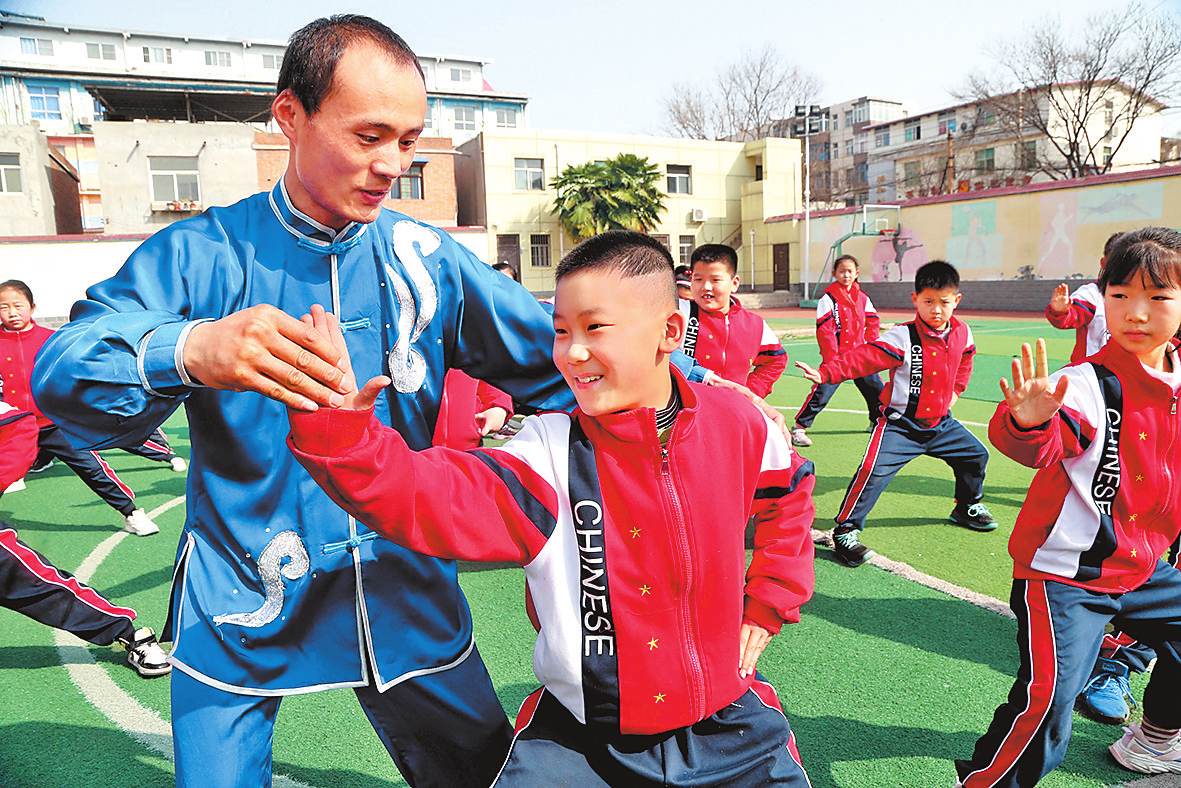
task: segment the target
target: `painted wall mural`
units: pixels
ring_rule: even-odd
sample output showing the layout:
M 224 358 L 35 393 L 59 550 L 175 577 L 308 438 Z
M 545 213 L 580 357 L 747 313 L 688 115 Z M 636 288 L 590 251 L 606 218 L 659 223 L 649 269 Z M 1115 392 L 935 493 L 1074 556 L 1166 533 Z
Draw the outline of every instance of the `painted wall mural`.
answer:
M 950 233 L 946 243 L 946 257 L 967 279 L 1002 279 L 1002 264 L 1004 256 L 1004 237 L 998 230 L 996 200 L 956 204 L 951 206 L 951 222 Z
M 1036 277 L 1041 278 L 1065 278 L 1075 273 L 1075 252 L 1077 245 L 1077 191 L 1057 191 L 1041 194 L 1040 205 L 1041 227 Z
M 904 226 L 898 232 L 879 237 L 874 247 L 871 259 L 871 274 L 873 282 L 892 282 L 913 281 L 914 275 L 918 268 L 928 261 L 928 257 L 926 245 L 916 231 Z

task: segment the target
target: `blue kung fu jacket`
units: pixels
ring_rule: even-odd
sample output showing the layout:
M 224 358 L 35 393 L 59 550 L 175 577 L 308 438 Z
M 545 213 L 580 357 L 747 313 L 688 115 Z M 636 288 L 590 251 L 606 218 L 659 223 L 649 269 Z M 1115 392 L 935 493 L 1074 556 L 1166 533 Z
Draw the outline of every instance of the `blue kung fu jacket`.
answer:
M 445 233 L 386 210 L 371 225 L 351 224 L 337 233 L 293 209 L 281 182 L 273 190 L 173 225 L 145 241 L 115 276 L 92 287 L 72 311 L 72 320 L 47 342 L 34 369 L 36 402 L 80 446 L 138 445 L 183 402 L 190 426 L 191 450 L 186 523 L 178 549 L 170 615 L 176 666 L 208 684 L 241 693 L 269 695 L 375 683 L 379 688 L 456 664 L 471 650 L 471 620 L 453 562 L 420 555 L 388 542 L 335 506 L 284 446 L 288 425 L 284 406 L 261 395 L 209 389 L 188 378 L 180 363 L 182 342 L 193 324 L 267 302 L 298 318 L 317 302 L 339 315 L 359 382 L 386 373 L 395 381 L 378 402 L 377 413 L 417 450 L 430 446 L 446 370 L 453 366 L 509 392 L 515 400 L 543 409 L 570 410 L 574 400 L 551 361 L 552 318 L 527 291 L 484 264 Z M 367 651 L 378 675 L 367 675 Z

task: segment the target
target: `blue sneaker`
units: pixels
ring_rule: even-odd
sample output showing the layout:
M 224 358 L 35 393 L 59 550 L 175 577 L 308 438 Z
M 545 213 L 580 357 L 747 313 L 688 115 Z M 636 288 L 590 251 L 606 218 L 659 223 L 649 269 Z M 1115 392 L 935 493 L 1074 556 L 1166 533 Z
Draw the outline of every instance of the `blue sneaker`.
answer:
M 1128 666 L 1111 659 L 1099 658 L 1091 678 L 1076 700 L 1075 709 L 1090 719 L 1107 724 L 1118 725 L 1126 723 L 1130 715 L 1129 700 L 1135 706 L 1135 700 L 1131 696 L 1128 677 L 1129 673 Z

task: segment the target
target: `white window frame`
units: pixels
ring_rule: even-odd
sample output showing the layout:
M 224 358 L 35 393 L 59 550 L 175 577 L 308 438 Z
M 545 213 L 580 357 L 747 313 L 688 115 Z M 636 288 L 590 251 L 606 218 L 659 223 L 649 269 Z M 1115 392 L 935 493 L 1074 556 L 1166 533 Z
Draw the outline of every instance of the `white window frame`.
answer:
M 86 45 L 88 59 L 93 59 L 111 61 L 116 59 L 115 49 L 114 44 L 97 42 L 87 42 Z
M 61 91 L 56 87 L 40 85 L 26 85 L 30 102 L 30 117 L 35 120 L 62 120 L 61 101 Z M 35 97 L 41 99 L 43 105 L 41 109 L 37 109 L 34 104 Z M 56 105 L 56 110 L 50 110 L 46 101 L 51 98 Z M 42 91 L 52 91 L 52 96 L 48 93 Z M 37 91 L 36 96 L 33 91 Z
M 152 203 L 201 202 L 201 189 L 198 156 L 148 156 L 149 177 Z M 169 179 L 171 186 L 171 196 L 158 193 L 157 186 L 165 178 Z M 195 196 L 181 196 L 181 180 L 192 183 Z M 175 165 L 191 162 L 192 167 Z
M 391 190 L 391 198 L 405 200 L 425 200 L 425 181 L 424 170 L 425 162 L 415 162 L 395 181 Z M 414 193 L 417 184 L 417 194 Z
M 50 39 L 31 37 L 20 37 L 21 53 L 43 57 L 53 57 L 54 53 L 53 41 Z
M 472 81 L 472 71 L 470 68 L 452 67 L 450 69 L 451 82 L 456 82 L 467 83 Z
M 545 167 L 543 158 L 527 157 L 514 158 L 514 190 L 519 191 L 545 191 Z
M 472 106 L 459 105 L 454 107 L 454 129 L 464 131 L 473 131 L 477 129 L 476 114 L 476 108 Z M 470 112 L 470 117 L 460 118 L 461 111 L 466 115 Z
M 19 153 L 0 153 L 0 193 L 23 193 L 23 181 L 21 173 Z
M 262 58 L 263 68 L 269 70 L 277 70 L 281 68 L 282 60 L 283 55 L 279 54 L 263 53 Z M 268 59 L 270 59 L 270 65 L 268 65 Z
M 496 115 L 496 128 L 517 128 L 517 110 L 513 108 L 507 108 L 501 107 L 495 109 Z
M 142 46 L 144 63 L 166 64 L 171 66 L 172 62 L 172 51 L 170 47 L 150 46 Z
M 666 164 L 666 193 L 671 194 L 679 194 L 692 195 L 692 169 L 691 165 Z
M 537 268 L 547 268 L 552 267 L 551 246 L 549 234 L 530 234 L 530 258 L 531 266 Z
M 204 50 L 205 65 L 211 67 L 225 68 L 232 67 L 232 52 L 221 50 Z

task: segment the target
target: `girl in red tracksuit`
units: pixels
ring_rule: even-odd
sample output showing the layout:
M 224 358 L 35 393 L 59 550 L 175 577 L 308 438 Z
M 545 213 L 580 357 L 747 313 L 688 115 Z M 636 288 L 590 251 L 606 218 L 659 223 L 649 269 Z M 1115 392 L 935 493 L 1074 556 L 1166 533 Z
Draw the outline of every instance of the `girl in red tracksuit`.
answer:
M 1139 640 L 1162 646 L 1143 700 L 1144 722 L 1130 725 L 1109 750 L 1124 767 L 1147 773 L 1181 772 L 1181 572 L 1162 559 L 1181 531 L 1181 429 L 1181 361 L 1175 336 L 1181 327 L 1181 232 L 1151 227 L 1121 237 L 1099 278 L 1111 341 L 1088 359 L 1048 376 L 1044 342 L 1039 340 L 1035 359 L 1027 344 L 1013 367 L 1014 384 L 1001 383 L 1005 397 L 989 425 L 992 443 L 1015 461 L 1039 469 L 1010 539 L 1009 551 L 1015 562 L 1011 606 L 1018 619 L 1021 664 L 1016 682 L 969 760 L 955 762 L 962 788 L 1031 787 L 1063 760 L 1070 734 L 1072 707 L 1090 674 L 1109 622 Z
M 859 264 L 853 255 L 843 255 L 834 262 L 832 270 L 834 281 L 826 290 L 817 305 L 816 336 L 823 362 L 832 360 L 860 345 L 875 341 L 880 335 L 880 321 L 873 303 L 861 289 L 858 282 Z M 798 446 L 810 446 L 813 441 L 805 434 L 817 415 L 827 405 L 840 383 L 816 383 L 795 418 L 795 426 L 791 431 L 792 444 Z M 884 385 L 877 373 L 852 379 L 865 401 L 868 411 L 871 431 L 881 414 L 880 396 Z
M 501 429 L 513 412 L 512 398 L 506 393 L 482 381 L 474 379 L 457 369 L 450 369 L 445 376 L 440 406 L 432 441 L 432 445 L 460 449 L 478 448 L 482 443 L 482 438 Z

